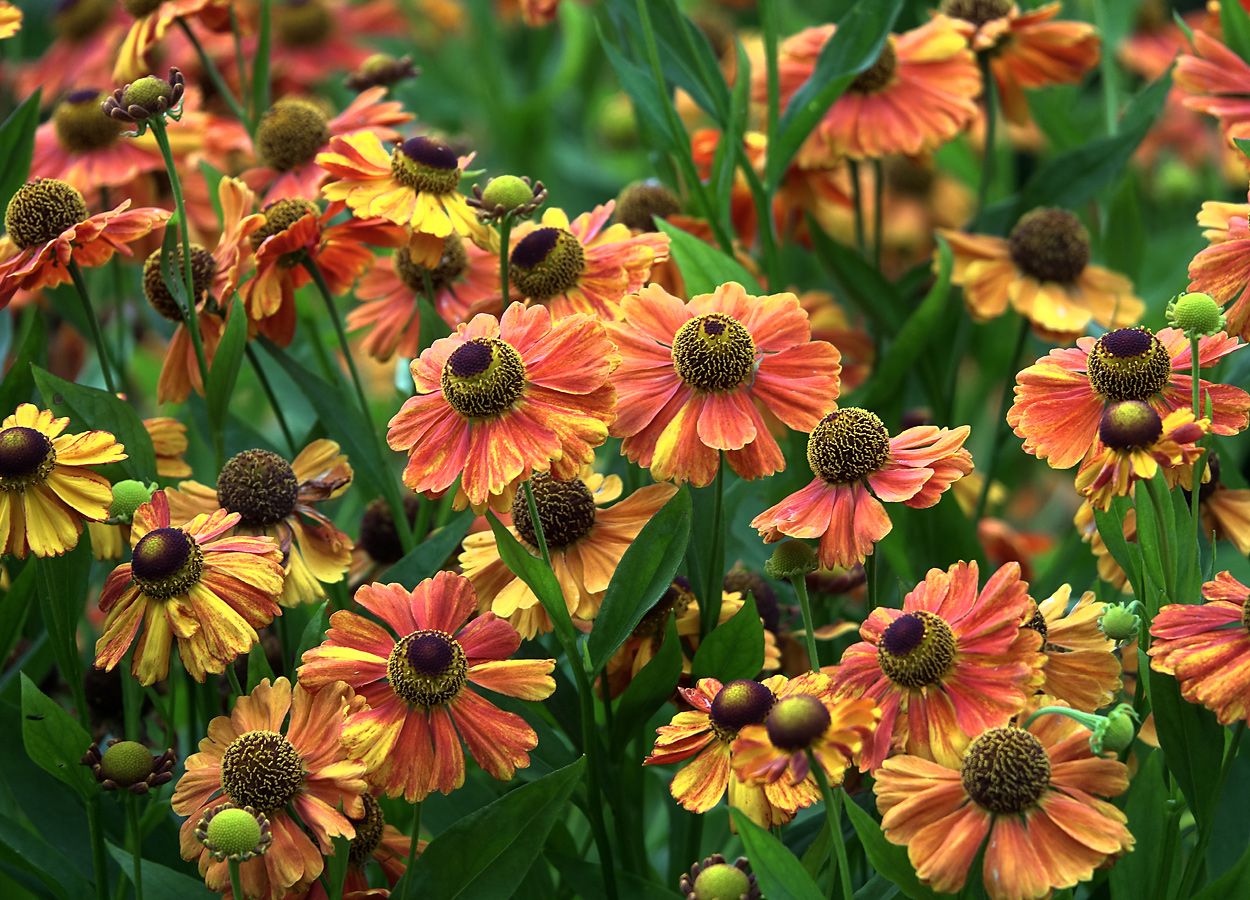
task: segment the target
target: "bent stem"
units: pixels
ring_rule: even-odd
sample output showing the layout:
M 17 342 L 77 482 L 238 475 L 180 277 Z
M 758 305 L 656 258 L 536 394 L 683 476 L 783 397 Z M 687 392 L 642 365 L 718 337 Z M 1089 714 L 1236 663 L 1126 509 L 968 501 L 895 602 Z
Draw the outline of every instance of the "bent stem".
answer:
M 133 866 L 132 880 L 135 888 L 135 900 L 143 900 L 141 869 L 142 851 L 141 847 L 142 835 L 137 808 L 137 797 L 126 790 L 125 803 L 132 842 Z M 241 894 L 234 895 L 241 898 Z
M 88 824 L 90 835 L 93 871 L 96 893 L 96 900 L 108 900 L 107 865 L 101 819 L 100 791 L 92 791 L 86 805 Z
M 113 377 L 112 366 L 96 314 L 92 304 L 77 260 L 72 255 L 67 267 L 80 299 L 90 328 L 93 342 L 99 359 L 104 381 L 110 394 L 117 394 L 117 387 Z
M 1007 425 L 1006 412 L 1008 401 L 1013 393 L 1009 383 L 1005 383 L 1000 400 L 993 440 L 990 446 L 990 453 L 972 522 L 975 528 L 984 516 L 992 483 L 999 463 Z M 1025 344 L 1030 328 L 1030 321 L 1027 317 L 1021 316 L 1020 328 L 1012 354 L 1009 359 L 1007 376 L 1009 381 Z
M 832 791 L 823 768 L 815 758 L 813 752 L 809 748 L 806 752 L 811 770 L 815 777 L 825 804 L 830 833 L 833 842 L 838 872 L 842 888 L 843 900 L 854 900 L 854 893 L 851 881 L 847 854 L 842 832 L 841 819 L 841 789 L 837 792 Z M 826 896 L 832 898 L 833 894 L 834 876 L 831 870 Z
M 799 599 L 803 618 L 806 642 L 810 666 L 813 672 L 820 672 L 818 649 L 814 632 L 814 621 L 812 616 L 810 602 L 804 574 L 791 575 L 790 580 Z

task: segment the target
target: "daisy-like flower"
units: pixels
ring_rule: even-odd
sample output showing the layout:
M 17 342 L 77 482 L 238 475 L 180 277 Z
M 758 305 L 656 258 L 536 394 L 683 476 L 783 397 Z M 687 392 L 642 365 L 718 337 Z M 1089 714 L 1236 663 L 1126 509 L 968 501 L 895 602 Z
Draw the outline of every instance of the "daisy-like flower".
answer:
M 355 838 L 359 832 L 351 820 L 366 819 L 364 766 L 348 757 L 338 738 L 345 719 L 365 709 L 363 699 L 342 683 L 327 685 L 315 695 L 281 677 L 274 682 L 263 678 L 250 695 L 238 697 L 231 715 L 213 718 L 196 754 L 189 756 L 171 801 L 174 812 L 187 818 L 180 830 L 182 858 L 199 860 L 199 868 L 209 888 L 222 893 L 230 888 L 227 862 L 215 860 L 195 836 L 195 827 L 206 810 L 227 801 L 237 807 L 250 807 L 268 818 L 274 840 L 265 854 L 240 864 L 241 900 L 280 900 L 289 893 L 302 895 L 323 872 L 323 854 L 333 854 L 333 837 Z
M 719 468 L 719 451 L 723 450 L 732 469 L 745 479 L 755 479 L 784 469 L 785 461 L 759 410 L 766 407 L 790 428 L 808 432 L 837 404 L 840 353 L 827 342 L 811 341 L 807 316 L 792 293 L 753 298 L 740 284 L 730 282 L 685 303 L 654 284 L 623 300 L 620 321 L 606 325 L 623 359 L 612 377 L 620 399 L 618 417 L 610 433 L 624 439 L 621 453 L 649 470 L 656 480 L 710 484 Z
M 1217 118 L 1221 131 L 1230 145 L 1235 138 L 1250 137 L 1250 65 L 1225 44 L 1201 30 L 1194 30 L 1192 36 L 1192 53 L 1183 53 L 1178 57 L 1174 76 L 1177 87 L 1187 95 L 1184 101 L 1185 106 Z
M 1216 540 L 1228 540 L 1244 555 L 1250 555 L 1250 490 L 1236 490 L 1227 488 L 1220 479 L 1220 465 L 1218 455 L 1212 451 L 1208 455 L 1208 471 L 1199 491 L 1203 533 L 1209 535 L 1214 534 Z
M 132 19 L 115 0 L 59 0 L 52 15 L 45 19 L 54 37 L 38 58 L 17 62 L 13 91 L 16 97 L 27 97 L 42 88 L 41 106 L 46 107 L 66 92 L 91 84 L 106 85 L 113 81 L 111 74 L 116 50 Z
M 1170 488 L 1180 483 L 1187 489 L 1192 489 L 1192 465 L 1204 451 L 1195 444 L 1211 429 L 1207 418 L 1196 420 L 1190 409 L 1175 409 L 1164 419 L 1144 401 L 1129 400 L 1109 404 L 1103 414 L 1099 428 L 1099 448 L 1089 455 L 1078 470 L 1075 481 L 1077 490 L 1097 508 L 1106 511 L 1116 496 L 1128 496 L 1135 481 L 1153 478 L 1161 467 Z
M 478 765 L 498 780 L 510 780 L 518 767 L 529 765 L 528 751 L 537 745 L 537 735 L 521 717 L 500 710 L 469 687 L 470 683 L 504 695 L 540 701 L 554 692 L 554 660 L 509 660 L 522 641 L 513 628 L 490 612 L 474 617 L 479 602 L 470 583 L 460 575 L 443 571 L 410 591 L 397 584 L 363 586 L 355 595 L 356 602 L 383 621 L 390 631 L 350 611 L 334 612 L 325 643 L 305 653 L 298 679 L 315 691 L 342 679 L 357 690 L 371 708 L 351 713 L 342 729 L 342 742 L 352 756 L 364 762 L 369 783 L 393 797 L 402 794 L 410 803 L 422 800 L 433 790 L 446 794 L 463 784 L 465 773 L 461 737 Z
M 1032 323 L 1035 330 L 1044 338 L 1067 343 L 1084 334 L 1091 319 L 1107 329 L 1136 324 L 1144 311 L 1144 304 L 1133 293 L 1132 281 L 1103 267 L 1090 265 L 1090 235 L 1078 218 L 1064 209 L 1043 208 L 1030 212 L 1020 219 L 1008 238 L 985 235 L 967 235 L 955 230 L 936 229 L 949 243 L 955 258 L 951 283 L 962 286 L 967 307 L 974 321 L 988 321 L 1003 315 L 1009 304 Z
M 596 474 L 587 466 L 576 478 L 561 482 L 545 472 L 534 475 L 531 481 L 540 520 L 554 570 L 571 617 L 587 624 L 595 618 L 609 583 L 623 555 L 644 526 L 677 491 L 673 485 L 649 485 L 608 509 L 598 508 L 619 498 L 623 487 L 619 477 Z M 532 590 L 503 563 L 492 530 L 466 536 L 459 560 L 464 575 L 471 581 L 484 608 L 507 620 L 527 640 L 554 627 Z M 537 541 L 524 492 L 517 492 L 512 503 L 510 532 L 535 556 L 539 556 Z
M 374 51 L 365 40 L 371 35 L 394 35 L 396 19 L 402 15 L 392 0 L 368 0 L 362 4 L 349 0 L 286 0 L 271 7 L 274 45 L 272 64 L 275 80 L 307 90 L 324 81 L 332 71 L 352 71 L 366 61 Z
M 819 554 L 822 566 L 848 568 L 863 561 L 893 527 L 881 501 L 900 502 L 914 508 L 932 508 L 951 484 L 973 471 L 971 454 L 962 447 L 970 431 L 968 425 L 950 429 L 926 425 L 909 428 L 891 439 L 879 416 L 854 406 L 831 412 L 810 431 L 807 459 L 816 478 L 806 487 L 756 516 L 751 523 L 768 544 L 785 538 L 820 539 Z
M 1028 123 L 1029 115 L 1024 90 L 1055 84 L 1077 84 L 1100 60 L 1100 39 L 1094 25 L 1077 21 L 1050 21 L 1062 11 L 1062 2 L 1047 3 L 1026 12 L 1010 0 L 943 0 L 939 10 L 953 20 L 956 28 L 967 40 L 973 50 L 987 55 L 1002 107 L 1009 120 L 1020 125 Z
M 126 199 L 115 209 L 89 216 L 83 195 L 70 184 L 55 179 L 41 178 L 28 182 L 17 190 L 6 211 L 5 224 L 7 235 L 19 252 L 0 262 L 0 308 L 6 305 L 19 289 L 29 291 L 69 283 L 71 279 L 67 267 L 72 259 L 81 266 L 94 267 L 104 265 L 116 251 L 128 256 L 133 253 L 127 245 L 149 234 L 169 218 L 169 211 L 152 208 L 128 209 L 131 201 Z
M 788 681 L 776 690 L 776 700 L 763 723 L 744 726 L 733 742 L 731 764 L 737 776 L 750 783 L 776 784 L 784 779 L 791 785 L 799 785 L 810 777 L 809 750 L 831 785 L 840 785 L 848 766 L 858 759 L 882 718 L 882 712 L 874 699 L 867 697 L 854 698 L 836 694 L 832 679 L 824 673 L 806 673 Z
M 143 420 L 143 424 L 152 442 L 156 459 L 156 467 L 157 475 L 163 478 L 184 478 L 192 475 L 192 469 L 183 458 L 188 448 L 188 441 L 186 435 L 186 425 L 173 417 L 158 417 Z
M 166 491 L 174 517 L 183 519 L 221 509 L 239 516 L 240 532 L 271 537 L 281 549 L 284 578 L 279 604 L 289 607 L 326 600 L 324 584 L 341 582 L 351 561 L 352 541 L 315 505 L 342 495 L 352 483 L 353 470 L 336 442 L 320 439 L 308 444 L 291 463 L 271 451 L 256 449 L 242 452 L 226 462 L 219 475 L 215 489 L 195 481 L 181 481 L 176 489 Z
M 1210 245 L 1198 253 L 1189 264 L 1190 290 L 1209 294 L 1215 302 L 1222 305 L 1235 300 L 1225 311 L 1228 332 L 1244 339 L 1250 334 L 1250 255 L 1250 203 L 1233 203 L 1218 201 L 1203 202 L 1196 219 Z M 1247 105 L 1247 121 L 1250 121 L 1250 101 Z M 1250 92 L 1250 80 L 1244 89 Z
M 934 761 L 912 755 L 893 757 L 876 772 L 874 789 L 886 837 L 893 844 L 905 846 L 919 879 L 941 893 L 959 893 L 981 848 L 985 847 L 983 879 L 990 900 L 1033 900 L 1091 878 L 1094 872 L 1135 845 L 1123 812 L 1099 797 L 1118 796 L 1128 788 L 1128 768 L 1116 759 L 1094 756 L 1089 746 L 1090 731 L 1071 718 L 1043 714 L 1025 730 L 1011 723 L 983 731 L 955 761 Z
M 901 153 L 914 156 L 937 148 L 964 130 L 977 112 L 976 101 L 982 87 L 975 57 L 954 23 L 942 15 L 902 35 L 890 35 L 878 60 L 868 69 L 860 73 L 822 119 L 800 150 L 796 161 L 805 168 L 826 165 L 846 155 L 854 159 L 875 158 Z M 837 29 L 833 24 L 806 29 L 783 42 L 779 51 L 780 101 L 784 106 L 813 72 L 820 53 Z M 767 86 L 762 74 L 757 74 L 752 87 L 755 101 L 767 101 Z
M 71 92 L 56 105 L 51 119 L 37 128 L 30 176 L 60 179 L 83 193 L 127 185 L 143 173 L 164 170 L 163 159 L 150 139 L 123 139 L 125 124 L 104 114 L 100 104 L 110 95 L 90 88 Z
M 231 0 L 122 0 L 121 5 L 135 19 L 119 48 L 113 72 L 113 81 L 120 83 L 132 82 L 149 73 L 148 55 L 163 38 L 170 27 L 180 20 L 193 21 L 211 31 L 230 31 Z
M 1064 584 L 1050 597 L 1037 604 L 1036 611 L 1023 626 L 1036 631 L 1042 636 L 1046 661 L 1043 669 L 1044 679 L 1039 691 L 1066 703 L 1075 709 L 1091 713 L 1110 704 L 1121 689 L 1121 665 L 1115 653 L 1115 642 L 1099 629 L 1098 619 L 1105 611 L 1108 604 L 1096 602 L 1093 591 L 1086 591 L 1070 612 L 1067 612 L 1072 586 Z
M 135 643 L 131 672 L 145 686 L 166 678 L 171 646 L 175 639 L 183 665 L 196 680 L 203 683 L 208 673 L 219 674 L 258 640 L 256 629 L 267 626 L 280 611 L 275 601 L 282 588 L 281 549 L 269 538 L 232 536 L 240 516 L 221 510 L 173 526 L 166 492 L 160 490 L 136 512 L 131 529 L 132 562 L 121 565 L 107 577 L 98 606 L 107 616 L 95 650 L 95 666 L 110 671 Z
M 371 858 L 380 865 L 388 884 L 392 888 L 406 870 L 411 839 L 386 822 L 384 813 L 374 794 L 366 793 L 361 796 L 364 806 L 364 817 L 348 817 L 356 832 L 350 843 L 349 855 L 342 891 L 343 900 L 384 900 L 388 895 L 382 890 L 371 888 L 366 868 Z M 306 900 L 328 900 L 324 882 L 319 879 L 306 896 Z M 429 842 L 419 839 L 417 851 L 419 857 Z
M 1144 327 L 1114 329 L 1096 340 L 1090 337 L 1078 338 L 1076 348 L 1056 349 L 1018 374 L 1014 402 L 1007 414 L 1007 421 L 1024 441 L 1024 451 L 1047 460 L 1051 468 L 1068 469 L 1082 460 L 1096 445 L 1103 415 L 1108 403 L 1133 400 L 1145 402 L 1164 419 L 1176 409 L 1192 409 L 1191 344 L 1182 332 L 1170 327 L 1155 333 Z M 1241 388 L 1199 380 L 1199 388 L 1205 406 L 1208 395 L 1213 408 L 1211 431 L 1221 435 L 1235 434 L 1250 423 L 1250 396 Z M 1221 333 L 1199 339 L 1199 365 L 1207 368 L 1241 347 L 1237 339 Z
M 875 699 L 883 709 L 880 728 L 866 741 L 860 770 L 875 771 L 892 751 L 921 756 L 946 765 L 957 766 L 972 736 L 1003 724 L 1020 711 L 1042 679 L 1045 660 L 1038 631 L 1023 628 L 1034 611 L 1017 563 L 1003 565 L 978 593 L 978 566 L 960 561 L 945 572 L 931 568 L 923 582 L 905 596 L 902 610 L 875 608 L 859 631 L 864 640 L 847 649 L 833 677 L 838 693 Z
M 713 678 L 700 679 L 694 688 L 679 688 L 680 694 L 693 709 L 677 713 L 669 724 L 659 727 L 653 752 L 643 761 L 643 765 L 658 765 L 691 761 L 676 774 L 670 786 L 671 795 L 687 810 L 698 813 L 710 811 L 728 793 L 730 807 L 743 812 L 757 824 L 765 828 L 788 823 L 799 808 L 806 808 L 820 797 L 814 779 L 808 777 L 794 784 L 781 780 L 763 784 L 748 783 L 731 773 L 732 745 L 742 729 L 765 721 L 777 698 L 776 692 L 786 684 L 785 676 L 775 675 L 761 682 L 742 680 L 725 685 Z
M 512 495 L 505 492 L 534 471 L 550 471 L 562 481 L 576 477 L 582 465 L 593 462 L 594 448 L 605 441 L 616 414 L 616 392 L 607 380 L 618 359 L 602 323 L 582 314 L 553 321 L 546 307 L 512 304 L 499 321 L 485 313 L 458 327 L 456 334 L 437 341 L 410 365 L 417 392 L 390 421 L 387 438 L 390 448 L 411 454 L 402 478 L 411 491 L 439 497 L 462 475 L 461 489 L 475 507 L 493 498 L 511 503 Z
M 70 418 L 55 418 L 52 413 L 25 402 L 0 423 L 0 552 L 23 560 L 29 552 L 40 557 L 61 554 L 76 547 L 85 520 L 104 520 L 108 515 L 113 493 L 108 480 L 88 467 L 127 459 L 123 446 L 109 432 L 95 431 L 62 435 Z
M 1222 726 L 1250 717 L 1250 602 L 1250 589 L 1225 570 L 1203 585 L 1202 594 L 1206 602 L 1200 605 L 1168 604 L 1156 614 L 1149 627 L 1153 640 L 1148 651 L 1152 669 L 1176 677 L 1184 699 L 1212 710 Z

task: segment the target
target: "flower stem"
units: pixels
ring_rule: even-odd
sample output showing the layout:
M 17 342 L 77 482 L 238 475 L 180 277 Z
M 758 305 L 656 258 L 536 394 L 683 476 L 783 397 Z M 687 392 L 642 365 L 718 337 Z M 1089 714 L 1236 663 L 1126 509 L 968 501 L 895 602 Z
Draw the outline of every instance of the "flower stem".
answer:
M 408 900 L 412 878 L 411 873 L 417 856 L 423 804 L 419 801 L 413 804 L 414 808 L 414 818 L 411 835 L 409 852 L 404 877 L 404 882 L 401 900 Z
M 245 347 L 245 353 L 266 395 L 287 445 L 292 455 L 297 452 L 296 444 L 290 431 L 280 404 L 272 387 L 253 349 L 251 342 L 246 342 Z
M 809 663 L 813 672 L 819 672 L 820 668 L 818 649 L 814 632 L 814 624 L 808 592 L 806 586 L 805 575 L 801 574 L 791 575 L 790 580 L 798 597 L 802 612 Z
M 235 117 L 252 133 L 251 124 L 243 107 L 230 90 L 221 73 L 205 50 L 189 25 L 182 17 L 178 17 L 176 21 L 195 50 L 210 80 Z M 240 68 L 241 73 L 246 70 Z M 156 122 L 155 118 L 149 122 Z
M 500 246 L 501 312 L 509 305 L 509 276 L 510 236 L 512 225 L 512 212 L 504 213 L 499 224 Z
M 238 860 L 234 858 L 228 857 L 228 865 L 232 894 L 234 900 L 244 900 L 244 895 L 241 888 L 240 871 L 240 864 Z
M 540 552 L 545 564 L 550 568 L 551 560 L 532 487 L 532 479 L 528 479 L 522 484 L 532 525 Z M 573 660 L 574 656 L 569 658 Z
M 243 696 L 245 693 L 240 684 L 234 663 L 232 662 L 226 665 L 226 671 L 229 682 L 234 693 L 235 697 Z
M 815 757 L 812 751 L 808 748 L 807 753 L 810 768 L 815 777 L 825 804 L 830 833 L 833 842 L 838 872 L 842 886 L 843 900 L 853 900 L 854 895 L 841 823 L 842 799 L 840 787 L 837 793 L 832 791 L 823 768 Z M 831 871 L 826 896 L 833 898 L 834 876 Z
M 706 565 L 704 590 L 707 596 L 698 598 L 700 605 L 700 640 L 705 639 L 719 621 L 722 603 L 724 556 L 723 511 L 725 457 L 723 449 L 719 454 L 719 462 L 713 488 L 713 514 L 710 526 L 710 548 Z
M 1164 527 L 1163 502 L 1171 502 L 1168 497 L 1159 498 L 1158 489 L 1154 479 L 1143 479 L 1140 483 L 1144 485 L 1154 512 L 1155 518 L 1158 528 L 1160 562 L 1163 570 L 1165 582 L 1164 588 L 1169 602 L 1177 602 L 1174 564 L 1171 551 L 1168 529 Z
M 852 191 L 856 240 L 857 249 L 861 256 L 865 256 L 867 252 L 865 230 L 865 221 L 863 205 L 862 188 L 860 178 L 860 168 L 858 160 L 850 159 L 848 161 Z
M 874 182 L 874 206 L 873 210 L 874 220 L 873 237 L 874 267 L 880 272 L 883 246 L 883 205 L 885 174 L 881 158 L 873 158 Z
M 1190 493 L 1192 529 L 1191 556 L 1191 571 L 1197 572 L 1199 555 L 1199 537 L 1201 530 L 1200 494 L 1203 474 L 1206 468 L 1206 454 L 1204 453 L 1191 463 L 1191 489 Z M 1200 359 L 1199 334 L 1190 336 L 1192 395 L 1193 412 L 1195 419 L 1202 419 L 1200 391 Z
M 126 790 L 125 803 L 132 842 L 133 866 L 133 873 L 132 878 L 135 889 L 135 900 L 143 900 L 141 869 L 142 851 L 142 835 L 137 808 L 137 799 L 135 795 Z M 241 894 L 235 894 L 237 900 L 242 900 Z
M 982 79 L 985 110 L 985 135 L 981 175 L 978 185 L 977 199 L 973 222 L 979 218 L 986 205 L 989 188 L 994 176 L 996 132 L 997 93 L 988 51 L 978 52 L 977 57 Z
M 86 805 L 87 816 L 91 842 L 91 851 L 96 894 L 96 900 L 108 900 L 108 874 L 101 818 L 100 791 L 92 791 Z
M 1179 896 L 1193 896 L 1194 883 L 1206 858 L 1206 850 L 1215 827 L 1215 809 L 1213 806 L 1200 831 L 1197 843 L 1184 868 Z M 1240 743 L 1246 728 L 1246 719 L 1237 721 L 1230 744 L 1224 754 L 1222 765 L 1213 796 L 1218 798 L 1223 796 L 1223 791 L 1231 770 L 1232 765 L 1237 756 Z
M 1005 439 L 1007 430 L 1006 411 L 1008 400 L 1014 395 L 1010 383 L 1005 383 L 1001 397 L 996 422 L 996 426 L 990 449 L 989 459 L 983 477 L 983 481 L 972 521 L 976 528 L 984 515 L 993 480 L 1000 460 L 1002 445 Z M 1030 329 L 1030 320 L 1022 315 L 1016 343 L 1009 359 L 1007 376 L 1009 381 L 1016 367 Z
M 82 304 L 91 331 L 92 339 L 99 359 L 105 385 L 110 394 L 117 394 L 117 386 L 113 377 L 112 366 L 102 333 L 77 260 L 71 257 L 67 267 Z

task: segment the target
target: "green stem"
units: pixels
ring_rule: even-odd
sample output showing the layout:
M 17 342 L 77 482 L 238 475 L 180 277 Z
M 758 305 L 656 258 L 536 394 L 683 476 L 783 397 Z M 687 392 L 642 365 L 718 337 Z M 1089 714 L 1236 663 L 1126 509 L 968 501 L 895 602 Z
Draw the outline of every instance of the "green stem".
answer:
M 415 802 L 414 807 L 414 819 L 411 833 L 410 846 L 404 878 L 403 890 L 401 896 L 401 900 L 408 900 L 412 879 L 411 874 L 417 855 L 422 813 L 422 802 Z
M 1196 845 L 1185 865 L 1181 883 L 1181 890 L 1177 896 L 1191 897 L 1196 886 L 1196 880 L 1206 856 L 1206 850 L 1215 827 L 1215 808 L 1213 805 L 1209 814 L 1202 825 Z M 1231 741 L 1224 755 L 1221 769 L 1217 780 L 1215 797 L 1223 797 L 1223 790 L 1229 776 L 1233 762 L 1237 756 L 1240 743 L 1246 728 L 1246 720 L 1237 721 Z
M 719 451 L 719 462 L 713 488 L 713 515 L 709 533 L 711 537 L 709 556 L 706 565 L 705 597 L 700 597 L 700 640 L 705 639 L 716 626 L 721 613 L 724 572 L 723 513 L 724 473 L 726 466 L 724 451 Z
M 978 62 L 982 77 L 986 124 L 981 176 L 978 183 L 977 199 L 973 222 L 979 218 L 986 205 L 989 188 L 993 180 L 996 156 L 995 149 L 996 138 L 997 92 L 990 62 L 989 51 L 982 51 L 977 54 Z
M 252 118 L 249 130 L 254 133 L 262 116 L 271 106 L 272 0 L 261 0 L 259 14 L 258 40 L 253 72 L 252 97 Z
M 229 15 L 234 48 L 236 65 L 240 83 L 240 93 L 242 98 L 247 98 L 249 94 L 248 81 L 248 72 L 243 51 L 238 19 L 235 10 L 232 5 Z
M 810 768 L 815 777 L 825 804 L 831 837 L 833 841 L 838 873 L 842 885 L 843 900 L 855 900 L 841 824 L 841 791 L 834 793 L 831 789 L 824 771 L 809 748 L 807 754 Z M 833 897 L 834 877 L 831 871 L 826 896 Z
M 122 681 L 125 730 L 127 740 L 143 743 L 144 739 L 141 718 L 143 700 L 142 688 L 135 678 L 123 675 L 120 680 Z M 130 666 L 128 661 L 125 665 Z
M 235 900 L 241 900 L 245 896 L 242 892 L 240 874 L 240 864 L 238 860 L 234 858 L 228 857 L 228 865 L 232 894 Z
M 273 388 L 255 353 L 251 342 L 245 342 L 245 353 L 268 400 L 290 452 L 296 455 L 297 447 Z
M 874 552 L 867 555 L 863 565 L 864 567 L 869 614 L 879 606 L 877 579 L 877 559 L 874 547 Z
M 1119 105 L 1115 58 L 1113 54 L 1103 53 L 1100 62 L 1100 74 L 1103 85 L 1104 111 L 1108 135 L 1114 135 L 1117 130 L 1117 114 Z M 1106 35 L 1108 30 L 1109 18 L 1105 0 L 1094 0 L 1093 7 L 1094 21 L 1099 34 Z
M 861 256 L 866 256 L 866 247 L 865 224 L 862 193 L 860 178 L 860 168 L 858 160 L 848 159 L 854 208 L 854 217 L 857 248 Z
M 779 285 L 783 283 L 783 275 L 780 264 L 774 209 L 767 192 L 757 173 L 747 157 L 744 147 L 740 144 L 735 148 L 739 161 L 739 169 L 743 172 L 756 207 L 758 220 L 757 229 L 765 272 L 769 280 L 769 284 Z
M 1192 529 L 1191 556 L 1191 572 L 1198 572 L 1199 548 L 1199 537 L 1201 530 L 1200 494 L 1203 474 L 1206 467 L 1205 454 L 1198 456 L 1191 465 L 1191 489 L 1190 493 Z M 1191 362 L 1192 399 L 1194 417 L 1199 420 L 1202 416 L 1200 390 L 1199 335 L 1195 333 L 1190 339 Z
M 880 207 L 885 199 L 885 168 L 878 157 L 872 160 L 872 189 L 873 193 L 872 214 L 872 264 L 876 271 L 881 272 L 881 247 L 884 242 L 881 232 L 885 215 Z
M 232 662 L 226 665 L 227 677 L 236 698 L 246 694 L 240 684 L 234 663 Z
M 219 70 L 206 52 L 191 28 L 182 17 L 178 17 L 176 21 L 194 48 L 210 80 L 235 117 L 252 133 L 253 129 L 244 109 L 229 88 Z M 240 72 L 246 71 L 241 67 Z
M 117 387 L 113 377 L 112 365 L 92 303 L 77 260 L 72 257 L 67 267 L 84 309 L 100 364 L 105 384 L 110 394 L 117 394 Z
M 1164 525 L 1165 520 L 1163 516 L 1163 503 L 1171 501 L 1166 497 L 1160 497 L 1154 479 L 1142 479 L 1139 483 L 1144 485 L 1155 515 L 1156 522 L 1158 526 L 1160 562 L 1163 570 L 1167 597 L 1169 602 L 1176 602 L 1177 598 L 1175 584 L 1175 572 L 1173 559 L 1171 551 L 1171 540 L 1167 529 Z
M 86 807 L 91 842 L 93 873 L 95 882 L 96 900 L 108 900 L 108 884 L 107 865 L 101 819 L 100 791 L 92 791 L 87 802 Z
M 790 580 L 799 599 L 803 618 L 806 642 L 810 665 L 813 672 L 820 672 L 818 647 L 816 642 L 814 622 L 804 574 L 791 575 Z
M 1010 382 L 1030 330 L 1030 320 L 1026 317 L 1021 317 L 1017 340 L 1008 363 L 1007 379 L 1004 384 L 997 415 L 995 431 L 991 445 L 988 463 L 983 475 L 983 481 L 972 521 L 975 528 L 984 515 L 993 481 L 1000 460 L 1002 444 L 1004 443 L 1008 427 L 1006 419 L 1007 404 L 1013 393 Z
M 509 212 L 504 214 L 499 223 L 500 247 L 501 310 L 506 310 L 509 304 L 509 272 L 510 250 L 510 237 L 513 214 Z
M 141 871 L 142 849 L 142 835 L 137 808 L 137 799 L 135 795 L 126 790 L 125 803 L 132 842 L 133 866 L 133 873 L 132 878 L 135 889 L 135 900 L 143 900 Z M 242 900 L 242 894 L 235 894 L 236 897 Z
M 528 479 L 522 484 L 532 525 L 540 553 L 546 565 L 551 566 L 551 560 L 532 487 L 532 479 Z M 575 658 L 571 656 L 570 660 L 574 662 Z

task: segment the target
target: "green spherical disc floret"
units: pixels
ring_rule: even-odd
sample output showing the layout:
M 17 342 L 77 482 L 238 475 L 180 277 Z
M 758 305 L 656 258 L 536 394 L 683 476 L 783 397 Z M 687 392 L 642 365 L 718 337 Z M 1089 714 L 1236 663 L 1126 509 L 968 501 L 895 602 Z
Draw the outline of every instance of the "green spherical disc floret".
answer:
M 216 851 L 227 856 L 240 856 L 255 850 L 260 842 L 262 834 L 260 825 L 254 815 L 242 809 L 234 808 L 220 811 L 209 822 L 207 832 L 208 842 L 212 844 Z

